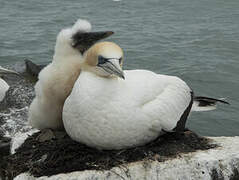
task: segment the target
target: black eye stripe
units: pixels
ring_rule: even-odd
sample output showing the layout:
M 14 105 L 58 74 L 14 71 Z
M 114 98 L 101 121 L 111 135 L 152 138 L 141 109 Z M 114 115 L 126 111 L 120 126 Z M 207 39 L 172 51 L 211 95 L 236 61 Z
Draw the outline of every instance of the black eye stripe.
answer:
M 122 56 L 119 60 L 120 65 L 122 61 Z
M 113 59 L 117 59 L 115 58 L 104 58 L 103 56 L 99 55 L 98 58 L 98 65 L 103 64 L 107 62 L 109 62 L 109 60 Z M 120 65 L 122 61 L 122 56 L 119 60 Z
M 98 56 L 98 64 L 103 64 L 107 62 L 109 60 L 107 59 L 102 56 Z

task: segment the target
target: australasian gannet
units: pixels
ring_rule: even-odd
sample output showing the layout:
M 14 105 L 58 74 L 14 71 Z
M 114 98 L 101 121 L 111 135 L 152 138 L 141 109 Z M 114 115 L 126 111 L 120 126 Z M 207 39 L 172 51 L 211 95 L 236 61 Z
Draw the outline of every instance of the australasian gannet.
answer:
M 64 102 L 67 97 L 71 91 L 75 81 L 80 73 L 80 64 L 82 60 L 82 56 L 87 49 L 92 46 L 95 42 L 99 40 L 108 37 L 114 33 L 110 31 L 100 32 L 91 32 L 91 25 L 88 21 L 79 19 L 72 27 L 64 29 L 58 34 L 55 47 L 55 51 L 52 62 L 39 73 L 38 79 L 39 79 L 35 87 L 36 96 L 31 105 L 29 111 L 29 116 L 28 120 L 30 125 L 38 129 L 43 129 L 47 128 L 56 129 L 63 129 L 62 114 L 62 110 Z
M 120 149 L 143 145 L 157 138 L 163 131 L 170 132 L 182 132 L 185 128 L 185 124 L 195 98 L 195 107 L 206 106 L 210 107 L 215 105 L 217 101 L 227 103 L 224 101 L 210 98 L 200 97 L 194 97 L 193 92 L 184 81 L 177 77 L 157 74 L 153 72 L 145 70 L 122 70 L 123 58 L 123 50 L 117 45 L 110 42 L 101 42 L 96 44 L 87 51 L 81 69 L 81 74 L 77 80 L 71 93 L 66 100 L 63 109 L 63 121 L 65 129 L 72 139 L 98 149 Z
M 9 85 L 0 77 L 0 102 L 4 99 L 5 95 L 9 88 Z M 0 76 L 5 74 L 12 74 L 19 75 L 17 72 L 10 70 L 4 68 L 0 66 Z

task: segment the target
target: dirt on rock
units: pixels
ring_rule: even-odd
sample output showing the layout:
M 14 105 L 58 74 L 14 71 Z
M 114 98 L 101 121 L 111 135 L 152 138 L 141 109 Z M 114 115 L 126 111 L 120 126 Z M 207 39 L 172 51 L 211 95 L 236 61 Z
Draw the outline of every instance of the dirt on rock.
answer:
M 144 146 L 121 150 L 102 151 L 88 147 L 72 140 L 69 136 L 64 133 L 54 132 L 55 136 L 51 136 L 51 138 L 41 138 L 41 131 L 29 137 L 22 146 L 17 149 L 15 154 L 6 156 L 1 161 L 0 168 L 5 178 L 11 179 L 19 174 L 27 171 L 36 177 L 54 175 L 60 173 L 67 173 L 75 171 L 92 170 L 108 170 L 113 167 L 120 166 L 127 163 L 145 160 L 165 161 L 171 158 L 180 157 L 180 154 L 192 152 L 199 150 L 205 150 L 216 147 L 216 145 L 211 143 L 209 139 L 197 135 L 191 131 L 187 130 L 183 133 L 169 133 L 159 137 L 158 139 Z

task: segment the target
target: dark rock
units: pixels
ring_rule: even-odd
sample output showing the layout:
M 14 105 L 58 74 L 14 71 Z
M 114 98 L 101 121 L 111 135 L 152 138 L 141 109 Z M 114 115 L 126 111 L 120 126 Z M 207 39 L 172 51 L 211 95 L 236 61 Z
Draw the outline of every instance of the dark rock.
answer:
M 0 162 L 3 156 L 6 156 L 10 154 L 10 144 L 11 138 L 4 137 L 0 137 Z
M 224 180 L 224 177 L 222 171 L 219 171 L 218 173 L 217 169 L 212 169 L 210 176 L 211 174 L 211 180 Z
M 46 65 L 38 65 L 29 60 L 26 59 L 25 62 L 26 68 L 26 72 L 30 74 L 31 76 L 36 77 L 37 77 L 39 73 L 45 66 Z
M 12 75 L 4 75 L 2 78 L 8 83 L 10 87 L 4 99 L 0 104 L 0 110 L 2 110 L 12 108 L 22 108 L 29 105 L 31 102 L 35 94 L 34 93 L 34 86 L 37 79 L 37 77 L 40 71 L 46 65 L 37 65 L 33 63 L 33 62 L 29 60 L 25 60 L 25 64 L 20 63 L 20 64 L 15 65 L 12 67 L 8 67 L 9 69 L 18 70 L 20 71 L 20 76 Z
M 40 134 L 37 136 L 36 140 L 40 142 L 43 142 L 51 140 L 55 138 L 54 132 L 50 129 L 45 129 L 43 130 L 42 130 Z
M 239 180 L 239 170 L 235 168 L 234 167 L 233 174 L 230 178 L 230 180 Z
M 25 127 L 27 119 L 28 108 L 33 99 L 35 95 L 34 88 L 35 83 L 37 79 L 36 77 L 40 70 L 46 65 L 37 65 L 27 59 L 26 62 L 20 62 L 5 68 L 11 69 L 18 72 L 21 76 L 11 75 L 4 75 L 2 78 L 8 83 L 10 87 L 6 94 L 4 100 L 0 102 L 0 134 L 5 134 L 12 135 L 17 132 L 23 132 L 29 128 Z

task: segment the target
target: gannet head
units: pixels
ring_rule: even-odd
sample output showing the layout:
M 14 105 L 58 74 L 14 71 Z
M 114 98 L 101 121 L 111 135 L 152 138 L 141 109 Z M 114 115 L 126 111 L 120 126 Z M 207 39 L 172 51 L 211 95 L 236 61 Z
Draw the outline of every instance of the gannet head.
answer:
M 82 66 L 82 70 L 85 70 L 90 71 L 94 73 L 99 76 L 108 77 L 113 77 L 117 76 L 124 79 L 124 74 L 122 69 L 123 61 L 123 50 L 116 44 L 112 42 L 99 42 L 94 45 L 86 52 L 84 61 Z
M 55 48 L 54 61 L 65 60 L 70 58 L 68 57 L 74 57 L 77 59 L 82 58 L 83 54 L 87 50 L 95 43 L 99 40 L 103 39 L 113 34 L 113 32 L 112 31 L 92 32 L 91 31 L 91 24 L 86 20 L 79 19 L 76 22 L 72 27 L 68 28 L 66 28 L 60 31 L 57 37 Z

